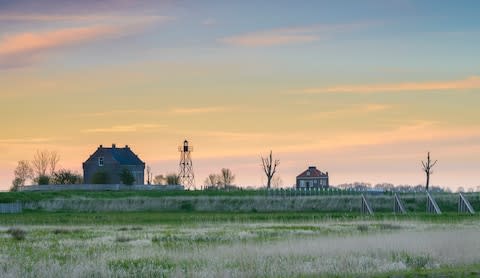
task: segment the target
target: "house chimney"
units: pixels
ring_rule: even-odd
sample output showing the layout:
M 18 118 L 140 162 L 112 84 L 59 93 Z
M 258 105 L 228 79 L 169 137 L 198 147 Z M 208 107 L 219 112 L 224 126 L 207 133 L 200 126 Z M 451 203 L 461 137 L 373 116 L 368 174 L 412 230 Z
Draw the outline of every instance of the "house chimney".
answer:
M 114 144 L 112 144 L 112 148 L 116 148 L 116 145 Z
M 129 149 L 129 146 L 127 145 L 124 146 L 126 147 L 124 148 Z
M 99 148 L 102 149 L 103 147 L 103 145 L 100 145 Z
M 316 169 L 316 166 L 309 166 L 309 169 L 314 170 L 312 169 Z

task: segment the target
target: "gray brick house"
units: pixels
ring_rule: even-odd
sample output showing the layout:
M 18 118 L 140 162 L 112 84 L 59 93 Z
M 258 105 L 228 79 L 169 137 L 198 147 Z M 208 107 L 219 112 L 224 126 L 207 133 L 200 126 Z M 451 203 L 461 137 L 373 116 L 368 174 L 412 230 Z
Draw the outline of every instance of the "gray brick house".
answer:
M 120 173 L 125 169 L 129 170 L 135 179 L 134 184 L 144 184 L 144 176 L 145 164 L 127 145 L 123 148 L 118 148 L 113 143 L 111 148 L 100 146 L 98 148 L 83 164 L 84 183 L 89 184 L 94 183 L 93 177 L 98 173 L 104 175 L 106 178 L 106 184 L 121 184 Z
M 310 166 L 309 168 L 296 177 L 296 188 L 328 188 L 329 186 L 329 179 L 328 172 L 324 173 L 319 170 L 314 166 Z

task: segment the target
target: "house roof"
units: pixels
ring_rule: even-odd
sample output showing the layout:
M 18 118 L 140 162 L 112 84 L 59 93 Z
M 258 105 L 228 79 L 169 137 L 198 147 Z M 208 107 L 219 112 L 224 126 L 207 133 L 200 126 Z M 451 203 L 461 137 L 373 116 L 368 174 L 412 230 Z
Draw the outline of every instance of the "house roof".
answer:
M 128 147 L 128 145 L 123 148 L 119 148 L 114 145 L 111 146 L 113 147 L 107 148 L 100 145 L 96 152 L 90 156 L 90 157 L 87 161 L 94 157 L 99 156 L 103 156 L 107 154 L 111 154 L 112 157 L 121 165 L 142 165 L 146 164 Z
M 145 163 L 144 162 L 140 160 L 138 156 L 134 153 L 133 153 L 129 147 L 124 147 L 126 148 L 105 148 L 109 151 L 110 151 L 114 159 L 118 161 L 120 165 L 142 165 Z
M 304 178 L 321 177 L 328 177 L 328 172 L 326 173 L 324 173 L 319 170 L 314 166 L 310 166 L 310 167 L 299 175 L 298 174 L 297 178 Z

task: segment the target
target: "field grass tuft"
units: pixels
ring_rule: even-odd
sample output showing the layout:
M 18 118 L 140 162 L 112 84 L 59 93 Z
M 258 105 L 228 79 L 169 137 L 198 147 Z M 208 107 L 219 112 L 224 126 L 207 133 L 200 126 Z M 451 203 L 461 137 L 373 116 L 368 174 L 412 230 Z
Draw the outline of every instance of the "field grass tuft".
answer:
M 18 240 L 24 240 L 26 237 L 27 232 L 25 230 L 18 228 L 9 228 L 7 231 L 8 235 L 9 233 L 13 239 Z

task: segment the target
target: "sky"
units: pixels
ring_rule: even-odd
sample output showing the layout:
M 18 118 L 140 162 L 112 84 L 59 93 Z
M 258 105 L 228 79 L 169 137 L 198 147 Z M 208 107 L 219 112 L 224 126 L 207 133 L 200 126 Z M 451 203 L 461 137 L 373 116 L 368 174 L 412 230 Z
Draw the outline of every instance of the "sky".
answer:
M 368 0 L 362 1 L 282 1 L 133 1 L 127 0 L 87 1 L 0 1 L 0 190 L 7 190 L 11 184 L 14 169 L 19 160 L 31 160 L 37 150 L 57 151 L 60 156 L 60 167 L 82 172 L 82 164 L 99 145 L 129 145 L 156 175 L 177 172 L 180 155 L 177 148 L 187 138 L 195 148 L 192 154 L 197 187 L 201 186 L 208 174 L 220 172 L 220 168 L 230 168 L 236 176 L 235 184 L 246 186 L 265 185 L 260 158 L 271 152 L 281 162 L 277 172 L 284 186 L 294 185 L 296 176 L 312 165 L 329 174 L 332 185 L 360 181 L 373 183 L 424 184 L 425 178 L 420 165 L 428 151 L 437 162 L 430 183 L 454 189 L 480 187 L 480 57 L 478 49 L 480 42 L 480 2 L 475 0 L 445 1 Z

